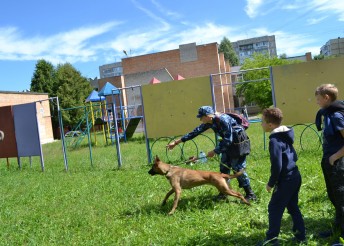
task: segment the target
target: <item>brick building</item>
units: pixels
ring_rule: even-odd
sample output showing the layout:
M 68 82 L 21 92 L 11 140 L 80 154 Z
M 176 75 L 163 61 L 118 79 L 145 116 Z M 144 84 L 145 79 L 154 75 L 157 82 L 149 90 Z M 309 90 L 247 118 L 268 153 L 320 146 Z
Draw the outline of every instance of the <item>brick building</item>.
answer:
M 41 144 L 51 142 L 54 140 L 52 127 L 50 110 L 49 101 L 47 101 L 48 97 L 48 93 L 16 92 L 0 91 L 0 107 L 16 105 L 29 103 L 36 102 L 37 116 L 40 137 Z M 37 101 L 42 101 L 41 103 Z
M 123 75 L 119 76 L 124 83 L 126 87 L 138 85 L 148 84 L 151 78 L 155 77 L 162 82 L 166 82 L 174 79 L 179 75 L 186 79 L 195 77 L 208 76 L 211 74 L 216 74 L 230 72 L 230 65 L 225 61 L 223 53 L 218 52 L 218 43 L 212 43 L 201 45 L 196 45 L 196 43 L 191 43 L 180 45 L 178 49 L 131 57 L 122 58 L 122 67 Z M 222 75 L 213 77 L 214 89 L 216 106 L 217 110 L 222 111 L 226 108 L 234 107 L 232 92 L 231 86 L 217 86 L 230 83 L 230 76 Z M 111 80 L 111 78 L 103 78 L 99 80 L 99 88 L 102 88 L 101 84 Z M 119 82 L 114 81 L 116 87 L 120 86 Z M 130 100 L 131 97 L 128 92 L 126 96 Z

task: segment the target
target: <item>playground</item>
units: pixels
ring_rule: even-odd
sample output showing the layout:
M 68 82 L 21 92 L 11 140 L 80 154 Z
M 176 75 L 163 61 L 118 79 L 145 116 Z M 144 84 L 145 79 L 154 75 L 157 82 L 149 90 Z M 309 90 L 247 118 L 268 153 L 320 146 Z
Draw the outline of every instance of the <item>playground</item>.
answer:
M 94 110 L 86 111 L 91 107 L 90 103 L 74 109 L 61 109 L 61 115 L 70 110 L 83 110 L 85 116 L 89 116 L 82 125 L 87 126 L 90 121 L 93 127 L 97 118 L 102 120 L 96 133 L 90 127 L 84 135 L 85 126 L 79 129 L 71 129 L 73 135 L 63 137 L 75 139 L 81 135 L 85 136 L 78 147 L 73 147 L 67 140 L 41 145 L 36 142 L 34 150 L 41 150 L 29 158 L 22 158 L 19 170 L 17 165 L 8 165 L 5 158 L 0 159 L 0 195 L 2 199 L 0 210 L 2 225 L 0 240 L 8 245 L 62 245 L 67 243 L 76 245 L 253 245 L 263 237 L 267 227 L 267 205 L 271 195 L 264 190 L 269 174 L 270 166 L 268 152 L 265 147 L 267 140 L 261 129 L 260 122 L 252 122 L 248 130 L 248 134 L 252 140 L 252 151 L 248 158 L 248 170 L 250 174 L 253 188 L 260 199 L 250 207 L 242 205 L 235 200 L 217 203 L 211 199 L 218 192 L 210 186 L 202 186 L 183 192 L 177 212 L 172 216 L 167 216 L 172 200 L 164 207 L 159 206 L 170 185 L 162 177 L 152 177 L 148 175 L 150 157 L 157 154 L 165 161 L 190 168 L 218 171 L 218 158 L 213 158 L 202 164 L 186 165 L 183 161 L 190 155 L 212 147 L 215 134 L 209 132 L 186 145 L 166 153 L 165 145 L 200 122 L 195 117 L 199 105 L 209 104 L 217 107 L 209 78 L 201 78 L 191 82 L 189 90 L 185 86 L 169 88 L 172 83 L 184 83 L 180 81 L 145 86 L 142 90 L 146 130 L 141 133 L 136 133 L 126 140 L 121 134 L 128 128 L 129 120 L 120 126 L 121 121 L 128 117 L 125 110 L 116 111 L 117 107 L 129 106 L 116 101 L 116 95 L 111 88 L 112 105 L 107 102 L 104 113 L 113 108 L 113 123 L 117 125 L 113 132 L 105 130 L 109 124 L 102 124 L 112 116 L 96 115 L 95 110 L 104 108 L 102 99 L 91 102 Z M 297 70 L 291 71 L 292 67 L 277 68 L 273 73 L 274 79 L 291 81 L 288 90 L 277 83 L 273 84 L 276 105 L 286 112 L 288 120 L 285 124 L 294 125 L 297 140 L 295 146 L 299 156 L 298 165 L 303 178 L 303 183 L 300 194 L 300 205 L 307 229 L 308 245 L 329 245 L 330 239 L 317 239 L 317 232 L 328 229 L 333 217 L 333 209 L 328 200 L 319 162 L 322 154 L 317 133 L 310 126 L 317 108 L 314 101 L 314 88 L 322 81 L 335 72 L 326 68 L 329 74 L 324 73 L 315 63 L 315 77 L 323 76 L 316 80 L 309 78 L 308 88 L 297 88 L 298 82 L 309 77 L 310 72 L 304 66 L 301 79 L 292 78 Z M 280 237 L 284 245 L 289 245 L 292 237 L 290 217 L 285 214 Z M 190 117 L 185 119 L 185 123 L 172 128 L 181 116 Z M 233 189 L 240 190 L 236 182 L 232 182 Z M 296 108 L 292 113 L 288 113 L 289 106 Z M 196 93 L 196 99 L 190 96 L 189 91 Z M 41 163 L 44 155 L 44 172 Z M 197 83 L 197 88 L 192 87 L 192 82 Z M 343 85 L 339 85 L 339 90 L 344 91 Z M 293 105 L 294 101 L 299 103 L 297 108 Z M 118 131 L 121 126 L 123 132 Z M 333 81 L 339 78 L 332 77 Z M 23 138 L 25 145 L 27 140 Z

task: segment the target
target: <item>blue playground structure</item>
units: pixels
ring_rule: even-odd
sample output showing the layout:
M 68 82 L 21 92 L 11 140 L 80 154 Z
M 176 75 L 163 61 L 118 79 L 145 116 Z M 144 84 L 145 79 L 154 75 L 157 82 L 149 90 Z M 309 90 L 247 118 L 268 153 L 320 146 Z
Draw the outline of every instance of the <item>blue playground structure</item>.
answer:
M 108 140 L 111 140 L 112 145 L 116 144 L 116 148 L 118 156 L 118 166 L 120 167 L 122 163 L 120 151 L 120 139 L 125 142 L 133 136 L 135 131 L 143 117 L 142 100 L 140 99 L 138 105 L 134 99 L 134 101 L 126 100 L 123 103 L 123 94 L 125 90 L 139 90 L 139 97 L 142 98 L 141 91 L 141 87 L 137 86 L 118 89 L 108 81 L 99 92 L 95 91 L 92 91 L 85 101 L 88 105 L 64 109 L 61 109 L 61 123 L 63 111 L 74 110 L 84 110 L 83 116 L 76 125 L 71 128 L 64 136 L 62 139 L 67 147 L 74 148 L 78 147 L 87 135 L 90 154 L 91 165 L 93 165 L 92 156 L 92 142 L 91 134 L 93 131 L 94 143 L 97 146 L 97 136 L 95 128 L 96 125 L 101 125 L 105 143 L 109 145 Z M 63 129 L 63 122 L 61 126 Z

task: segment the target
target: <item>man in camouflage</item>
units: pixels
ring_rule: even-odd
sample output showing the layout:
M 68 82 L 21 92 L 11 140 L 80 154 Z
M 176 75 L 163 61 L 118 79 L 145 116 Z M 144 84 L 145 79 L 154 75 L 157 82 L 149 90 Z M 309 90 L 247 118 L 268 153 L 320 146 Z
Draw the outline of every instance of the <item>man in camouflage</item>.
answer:
M 229 174 L 231 169 L 232 169 L 234 173 L 238 175 L 237 179 L 239 183 L 239 187 L 243 188 L 245 190 L 246 194 L 245 198 L 248 200 L 256 200 L 256 196 L 253 191 L 250 185 L 250 180 L 248 175 L 245 170 L 246 168 L 246 155 L 235 158 L 231 157 L 228 153 L 228 149 L 232 143 L 233 137 L 232 133 L 234 129 L 231 127 L 239 124 L 233 118 L 226 114 L 215 113 L 211 106 L 203 106 L 199 108 L 197 117 L 202 121 L 202 124 L 197 127 L 191 132 L 186 134 L 182 137 L 174 141 L 165 147 L 172 149 L 181 142 L 185 142 L 194 138 L 205 131 L 211 128 L 214 132 L 218 134 L 222 139 L 216 147 L 212 150 L 207 153 L 206 157 L 212 157 L 216 154 L 221 155 L 220 173 L 224 173 Z M 219 194 L 217 197 L 218 200 L 227 198 L 225 194 Z

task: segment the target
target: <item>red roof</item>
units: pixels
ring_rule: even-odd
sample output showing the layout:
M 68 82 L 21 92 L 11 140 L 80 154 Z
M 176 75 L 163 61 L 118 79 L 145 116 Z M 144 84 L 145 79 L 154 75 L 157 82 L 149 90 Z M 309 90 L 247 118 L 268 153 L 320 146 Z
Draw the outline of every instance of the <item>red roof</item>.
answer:
M 185 78 L 178 74 L 175 78 L 175 80 L 184 80 Z
M 149 83 L 151 84 L 155 84 L 160 83 L 160 80 L 156 79 L 158 78 L 153 77 Z

